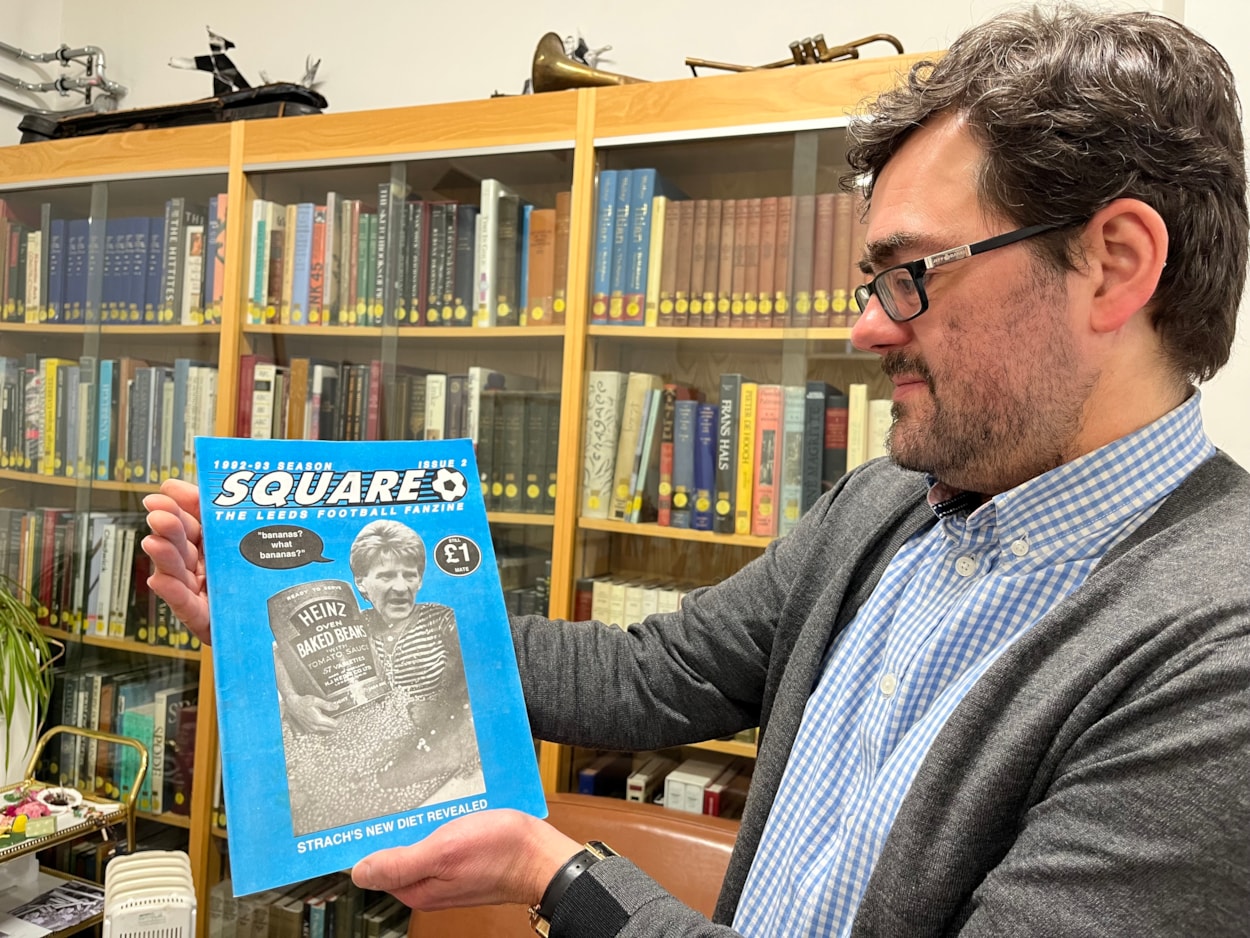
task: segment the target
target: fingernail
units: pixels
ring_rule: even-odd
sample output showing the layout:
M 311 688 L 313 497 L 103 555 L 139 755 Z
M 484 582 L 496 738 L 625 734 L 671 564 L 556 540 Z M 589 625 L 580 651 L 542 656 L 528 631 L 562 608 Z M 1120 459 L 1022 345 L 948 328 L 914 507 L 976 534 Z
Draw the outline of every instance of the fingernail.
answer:
M 352 879 L 357 886 L 367 889 L 372 888 L 372 865 L 367 861 L 361 861 L 357 863 L 352 872 Z

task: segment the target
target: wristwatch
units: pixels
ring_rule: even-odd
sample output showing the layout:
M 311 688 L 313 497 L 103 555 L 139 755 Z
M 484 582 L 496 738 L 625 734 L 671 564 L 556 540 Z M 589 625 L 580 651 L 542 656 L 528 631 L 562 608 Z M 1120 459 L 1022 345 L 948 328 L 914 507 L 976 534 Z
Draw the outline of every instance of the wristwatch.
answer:
M 620 856 L 612 848 L 600 841 L 591 841 L 584 844 L 583 848 L 560 868 L 547 886 L 539 903 L 529 909 L 530 923 L 538 935 L 548 938 L 551 926 L 551 920 L 556 907 L 574 881 L 591 866 L 601 860 L 614 856 Z

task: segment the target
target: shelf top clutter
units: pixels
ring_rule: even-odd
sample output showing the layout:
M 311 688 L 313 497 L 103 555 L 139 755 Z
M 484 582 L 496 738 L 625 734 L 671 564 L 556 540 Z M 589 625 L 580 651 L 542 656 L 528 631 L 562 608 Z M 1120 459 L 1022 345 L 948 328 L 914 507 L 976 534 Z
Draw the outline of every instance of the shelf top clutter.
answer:
M 0 818 L 0 862 L 70 840 L 125 820 L 125 807 L 122 803 L 93 800 L 82 798 L 79 804 L 69 809 L 28 819 L 26 833 L 14 833 L 10 825 L 14 818 L 8 817 Z M 27 792 L 37 797 L 40 792 L 60 787 L 32 781 L 27 781 L 0 791 L 0 811 L 19 802 Z
M 449 103 L 137 131 L 14 146 L 1 151 L 0 191 L 28 186 L 169 175 L 223 173 L 236 165 L 250 171 L 292 165 L 325 165 L 451 155 L 460 152 L 520 152 L 530 149 L 568 149 L 582 144 L 613 145 L 638 137 L 657 139 L 676 134 L 709 137 L 842 124 L 870 94 L 902 76 L 911 65 L 936 53 L 922 53 L 627 85 Z

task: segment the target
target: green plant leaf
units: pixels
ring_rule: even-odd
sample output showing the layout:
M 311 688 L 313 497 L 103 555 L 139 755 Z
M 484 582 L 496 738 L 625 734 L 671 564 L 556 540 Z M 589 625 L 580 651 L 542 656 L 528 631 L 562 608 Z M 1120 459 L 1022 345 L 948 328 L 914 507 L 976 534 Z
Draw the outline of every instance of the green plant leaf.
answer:
M 51 665 L 55 656 L 50 641 L 39 626 L 31 601 L 18 584 L 7 578 L 0 578 L 0 718 L 6 727 L 11 725 L 21 700 L 32 715 L 28 746 L 37 734 L 39 715 L 45 711 L 51 694 L 54 676 Z M 7 774 L 12 756 L 8 746 L 6 733 L 4 763 Z

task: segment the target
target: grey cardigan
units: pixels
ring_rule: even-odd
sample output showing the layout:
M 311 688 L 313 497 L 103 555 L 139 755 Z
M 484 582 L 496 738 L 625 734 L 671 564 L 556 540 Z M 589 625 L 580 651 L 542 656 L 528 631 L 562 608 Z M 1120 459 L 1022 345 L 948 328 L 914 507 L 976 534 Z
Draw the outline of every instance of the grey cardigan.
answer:
M 1250 476 L 1222 453 L 1196 470 L 1142 527 L 1105 557 L 1085 582 L 1014 643 L 974 686 L 939 733 L 907 794 L 867 886 L 853 929 L 853 936 L 1250 936 Z M 527 617 L 514 620 L 514 634 L 534 735 L 560 743 L 632 750 L 659 748 L 723 735 L 758 724 L 762 731 L 754 780 L 714 920 L 731 921 L 826 647 L 853 616 L 902 542 L 934 522 L 922 477 L 877 460 L 849 475 L 809 511 L 796 530 L 721 585 L 689 593 L 679 613 L 651 617 L 627 631 Z M 552 936 L 727 936 L 734 933 L 683 906 L 623 857 L 598 863 L 569 890 L 554 916 Z

